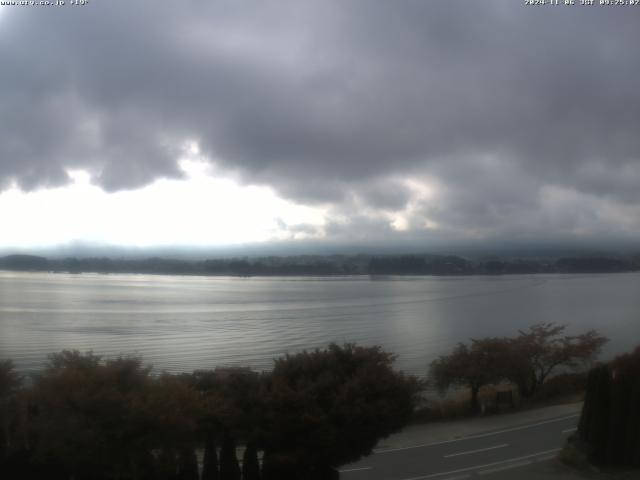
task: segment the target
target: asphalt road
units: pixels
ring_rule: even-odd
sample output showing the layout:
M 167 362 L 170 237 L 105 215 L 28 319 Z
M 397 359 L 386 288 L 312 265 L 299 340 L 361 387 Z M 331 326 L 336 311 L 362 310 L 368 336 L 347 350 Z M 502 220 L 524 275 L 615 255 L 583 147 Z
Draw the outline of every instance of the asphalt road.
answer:
M 546 461 L 555 457 L 567 438 L 575 429 L 579 415 L 575 414 L 562 417 L 548 419 L 500 430 L 487 432 L 447 441 L 378 451 L 356 463 L 341 468 L 341 480 L 450 480 L 481 476 L 491 479 L 491 474 L 522 466 L 535 462 Z

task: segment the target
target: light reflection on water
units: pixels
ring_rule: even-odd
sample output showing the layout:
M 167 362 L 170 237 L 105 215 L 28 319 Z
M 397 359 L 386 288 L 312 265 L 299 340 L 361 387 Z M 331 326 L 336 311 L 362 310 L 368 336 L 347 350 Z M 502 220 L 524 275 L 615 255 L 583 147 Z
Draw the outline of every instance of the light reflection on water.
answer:
M 49 354 L 69 347 L 108 355 L 139 354 L 157 370 L 182 371 L 226 365 L 248 365 L 259 370 L 270 368 L 274 357 L 308 348 L 322 347 L 333 341 L 377 345 L 397 354 L 397 367 L 424 376 L 432 359 L 471 337 L 510 335 L 539 321 L 565 322 L 574 333 L 594 327 L 611 338 L 604 357 L 632 348 L 640 341 L 640 274 L 582 275 L 541 275 L 449 277 L 421 277 L 255 278 L 131 275 L 61 274 L 0 272 L 0 358 L 10 357 L 24 371 L 40 368 Z

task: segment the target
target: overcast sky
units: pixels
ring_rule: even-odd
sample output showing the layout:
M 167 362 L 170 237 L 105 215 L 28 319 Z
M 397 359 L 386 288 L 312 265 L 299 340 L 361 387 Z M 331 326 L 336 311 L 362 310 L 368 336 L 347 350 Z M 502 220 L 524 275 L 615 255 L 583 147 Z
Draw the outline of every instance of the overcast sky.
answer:
M 637 240 L 640 236 L 640 6 L 526 6 L 520 0 L 411 0 L 223 1 L 91 0 L 83 6 L 0 6 L 0 247 L 25 247 L 82 242 L 124 245 L 228 245 L 278 241 L 436 245 L 461 243 Z

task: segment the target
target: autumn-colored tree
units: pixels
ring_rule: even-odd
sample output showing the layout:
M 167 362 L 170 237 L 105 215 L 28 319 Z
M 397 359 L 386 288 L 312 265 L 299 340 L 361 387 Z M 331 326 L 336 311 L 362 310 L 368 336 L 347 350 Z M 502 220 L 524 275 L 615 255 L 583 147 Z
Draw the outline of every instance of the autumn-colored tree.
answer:
M 124 357 L 106 362 L 90 352 L 85 354 L 75 351 L 64 351 L 50 357 L 49 363 L 43 372 L 35 378 L 35 382 L 29 393 L 29 426 L 32 437 L 34 459 L 54 464 L 67 475 L 82 478 L 99 475 L 121 475 L 129 471 L 133 462 L 146 449 L 145 438 L 145 425 L 139 422 L 132 407 L 136 399 L 147 386 L 149 371 L 138 358 Z
M 526 398 L 533 396 L 555 370 L 559 368 L 574 368 L 587 365 L 595 359 L 602 347 L 608 340 L 593 329 L 583 334 L 573 336 L 565 335 L 566 326 L 552 323 L 540 323 L 529 327 L 528 331 L 520 331 L 520 335 L 511 341 L 511 348 L 512 354 L 504 375 L 510 380 L 517 385 L 520 395 Z
M 266 402 L 263 417 L 263 435 L 260 440 L 264 450 L 263 475 L 264 480 L 295 478 L 333 478 L 337 475 L 336 468 L 370 453 L 378 440 L 402 428 L 412 413 L 420 386 L 416 379 L 393 370 L 393 356 L 378 347 L 362 347 L 351 344 L 340 346 L 333 344 L 326 349 L 286 356 L 277 360 L 265 390 Z
M 430 364 L 430 376 L 437 388 L 443 391 L 453 385 L 463 387 L 469 387 L 471 394 L 471 411 L 475 413 L 480 411 L 478 397 L 479 391 L 482 386 L 500 381 L 503 377 L 505 368 L 509 361 L 511 351 L 509 342 L 505 339 L 499 338 L 487 338 L 483 339 L 472 339 L 470 345 L 459 343 L 450 354 L 441 356 Z
M 175 463 L 177 453 L 193 445 L 199 397 L 192 388 L 167 374 L 156 378 L 150 376 L 150 369 L 144 366 L 138 357 L 122 357 L 105 361 L 90 352 L 65 351 L 52 356 L 45 370 L 37 376 L 29 394 L 29 427 L 33 448 L 32 463 L 45 465 L 50 474 L 58 473 L 64 478 L 126 478 L 141 479 L 147 476 L 153 450 L 164 452 L 166 458 Z M 185 457 L 185 466 L 190 458 Z
M 593 330 L 574 336 L 563 335 L 566 326 L 549 323 L 535 324 L 514 338 L 494 338 L 472 339 L 469 345 L 461 343 L 456 346 L 450 354 L 441 356 L 430 365 L 430 375 L 437 387 L 444 390 L 453 385 L 468 387 L 471 392 L 471 409 L 475 412 L 479 411 L 478 393 L 482 386 L 505 380 L 509 380 L 516 385 L 522 398 L 532 397 L 551 375 L 560 368 L 573 368 L 589 364 L 598 354 L 607 339 Z

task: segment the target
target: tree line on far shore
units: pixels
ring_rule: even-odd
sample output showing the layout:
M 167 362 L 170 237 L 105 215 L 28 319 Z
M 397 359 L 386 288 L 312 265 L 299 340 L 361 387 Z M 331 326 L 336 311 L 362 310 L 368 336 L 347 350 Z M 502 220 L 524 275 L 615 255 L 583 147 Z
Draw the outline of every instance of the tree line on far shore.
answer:
M 259 374 L 247 369 L 198 370 L 190 374 L 172 375 L 165 373 L 155 376 L 139 357 L 103 358 L 90 352 L 66 351 L 51 355 L 45 369 L 26 382 L 17 372 L 10 360 L 0 362 L 0 477 L 7 480 L 37 478 L 53 480 L 123 479 L 140 480 L 281 480 L 338 478 L 337 467 L 369 454 L 379 439 L 401 429 L 411 417 L 421 389 L 420 380 L 392 369 L 393 356 L 376 347 L 332 344 L 326 349 L 290 355 L 277 359 L 272 371 Z M 238 463 L 238 452 L 243 452 L 243 461 Z
M 141 259 L 109 258 L 105 257 L 72 257 L 51 259 L 32 255 L 10 255 L 0 258 L 0 269 L 20 271 L 31 271 L 119 273 L 198 275 L 267 276 L 293 276 L 370 275 L 487 275 L 553 273 L 594 273 L 640 271 L 640 255 L 615 256 L 598 254 L 568 257 L 514 258 L 491 257 L 474 260 L 452 255 L 317 255 L 223 258 L 194 261 L 190 260 L 154 257 Z

